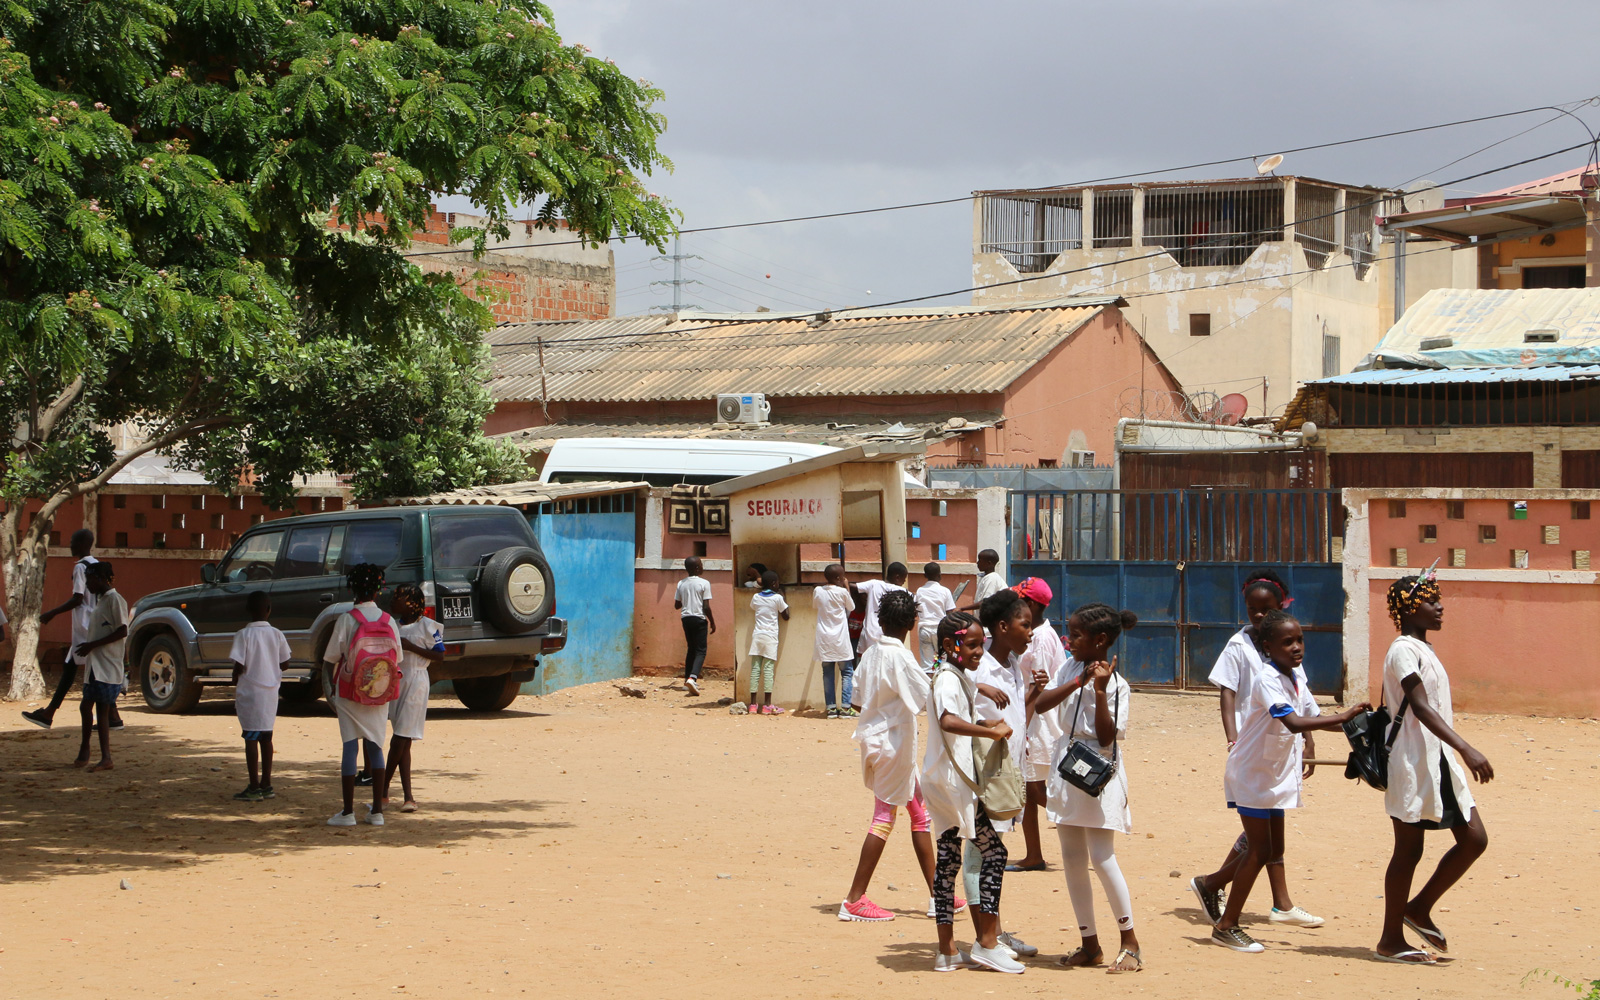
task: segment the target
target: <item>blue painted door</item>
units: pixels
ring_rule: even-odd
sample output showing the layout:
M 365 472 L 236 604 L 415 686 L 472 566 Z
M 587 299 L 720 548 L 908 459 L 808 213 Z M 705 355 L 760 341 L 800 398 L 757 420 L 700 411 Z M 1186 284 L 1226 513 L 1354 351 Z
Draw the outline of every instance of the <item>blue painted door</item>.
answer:
M 1140 617 L 1138 627 L 1125 633 L 1115 648 L 1119 668 L 1132 683 L 1175 686 L 1179 681 L 1182 628 L 1180 613 L 1181 576 L 1177 564 L 1116 561 L 1013 561 L 1011 574 L 1018 579 L 1034 575 L 1050 583 L 1054 596 L 1048 615 L 1064 636 L 1066 618 L 1071 610 L 1093 601 L 1132 611 Z
M 523 693 L 541 694 L 571 686 L 605 680 L 627 678 L 632 674 L 635 541 L 636 524 L 632 494 L 620 494 L 558 504 L 543 504 L 529 517 L 556 579 L 557 615 L 568 620 L 568 642 L 563 650 L 543 657 L 534 681 L 523 685 Z

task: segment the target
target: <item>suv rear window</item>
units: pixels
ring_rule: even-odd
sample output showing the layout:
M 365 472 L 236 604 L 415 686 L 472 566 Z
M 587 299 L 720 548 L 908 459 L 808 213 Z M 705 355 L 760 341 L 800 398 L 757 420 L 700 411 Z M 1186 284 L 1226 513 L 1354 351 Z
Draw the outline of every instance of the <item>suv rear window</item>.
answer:
M 436 579 L 469 580 L 489 555 L 506 547 L 530 545 L 530 530 L 523 515 L 519 511 L 505 510 L 490 514 L 434 516 L 430 518 L 430 532 L 434 574 Z
M 343 565 L 347 567 L 367 563 L 387 568 L 396 561 L 401 549 L 401 529 L 402 523 L 400 519 L 383 519 L 379 520 L 357 520 L 349 523 L 342 554 Z

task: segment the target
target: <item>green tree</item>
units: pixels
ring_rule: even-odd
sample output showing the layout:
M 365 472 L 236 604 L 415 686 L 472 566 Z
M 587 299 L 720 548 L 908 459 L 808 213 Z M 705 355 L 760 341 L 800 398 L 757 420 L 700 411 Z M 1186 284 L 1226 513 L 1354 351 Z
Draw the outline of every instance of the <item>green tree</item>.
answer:
M 459 231 L 456 238 L 505 236 L 515 206 L 536 204 L 539 220 L 593 240 L 630 235 L 663 248 L 673 217 L 638 178 L 670 165 L 658 151 L 660 93 L 558 36 L 543 4 L 523 0 L 0 0 L 0 411 L 12 414 L 13 433 L 0 473 L 0 554 L 17 638 L 11 697 L 34 697 L 43 689 L 35 655 L 48 534 L 61 505 L 103 486 L 131 459 L 155 450 L 234 492 L 247 480 L 278 504 L 291 498 L 295 476 L 328 470 L 350 475 L 360 495 L 416 494 L 515 475 L 515 453 L 480 435 L 490 401 L 481 385 L 490 312 L 447 276 L 423 274 L 402 255 L 438 192 L 468 195 L 491 220 L 485 232 Z M 31 523 L 21 521 L 29 501 L 41 503 Z

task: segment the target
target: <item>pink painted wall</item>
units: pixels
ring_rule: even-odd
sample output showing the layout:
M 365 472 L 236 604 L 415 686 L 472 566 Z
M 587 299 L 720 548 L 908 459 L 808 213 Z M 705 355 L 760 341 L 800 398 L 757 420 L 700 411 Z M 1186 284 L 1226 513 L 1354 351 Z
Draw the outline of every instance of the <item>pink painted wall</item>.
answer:
M 686 651 L 680 613 L 673 607 L 677 583 L 686 575 L 680 568 L 672 571 L 639 569 L 635 573 L 634 638 L 634 670 L 636 674 L 681 675 Z M 706 571 L 704 575 L 713 587 L 712 610 L 718 625 L 718 632 L 709 638 L 705 672 L 729 677 L 734 667 L 733 591 L 732 574 L 726 571 Z
M 1510 570 L 1512 549 L 1527 549 L 1529 570 L 1574 570 L 1574 551 L 1600 551 L 1600 520 L 1575 516 L 1574 502 L 1563 499 L 1529 499 L 1527 520 L 1512 520 L 1510 501 L 1499 499 L 1460 500 L 1462 519 L 1449 518 L 1445 499 L 1407 499 L 1404 517 L 1391 516 L 1387 499 L 1374 498 L 1368 507 L 1373 566 L 1390 567 L 1392 549 L 1406 548 L 1410 572 L 1418 572 L 1439 556 L 1441 570 L 1451 570 L 1451 548 L 1465 549 L 1466 566 L 1447 573 L 1440 583 L 1446 610 L 1443 630 L 1430 638 L 1450 675 L 1454 708 L 1464 711 L 1600 718 L 1600 646 L 1595 641 L 1595 622 L 1600 619 L 1600 585 L 1591 582 L 1559 583 L 1510 579 L 1474 580 L 1459 576 Z M 1386 600 L 1390 579 L 1369 580 L 1369 685 L 1376 704 L 1385 652 L 1397 633 L 1388 618 Z M 1545 544 L 1542 529 L 1547 525 L 1559 527 L 1559 543 Z M 1480 525 L 1495 526 L 1495 542 L 1479 541 Z M 1424 524 L 1436 527 L 1437 542 L 1420 541 Z

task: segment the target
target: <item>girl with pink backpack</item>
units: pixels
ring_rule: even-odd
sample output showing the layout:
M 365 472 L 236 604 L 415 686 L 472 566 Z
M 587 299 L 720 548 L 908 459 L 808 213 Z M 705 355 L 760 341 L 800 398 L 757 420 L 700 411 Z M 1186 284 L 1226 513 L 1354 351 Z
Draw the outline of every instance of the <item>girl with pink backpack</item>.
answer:
M 353 803 L 356 782 L 358 750 L 365 741 L 366 758 L 375 775 L 384 773 L 382 747 L 388 716 L 388 705 L 399 694 L 401 645 L 399 631 L 393 619 L 375 603 L 385 581 L 382 567 L 362 563 L 347 570 L 347 582 L 356 599 L 355 607 L 336 621 L 323 657 L 329 663 L 335 664 L 329 700 L 337 715 L 343 747 L 341 770 L 343 810 L 328 819 L 328 826 L 356 826 Z M 376 827 L 384 824 L 381 782 L 373 782 L 373 800 L 368 809 L 368 822 Z

